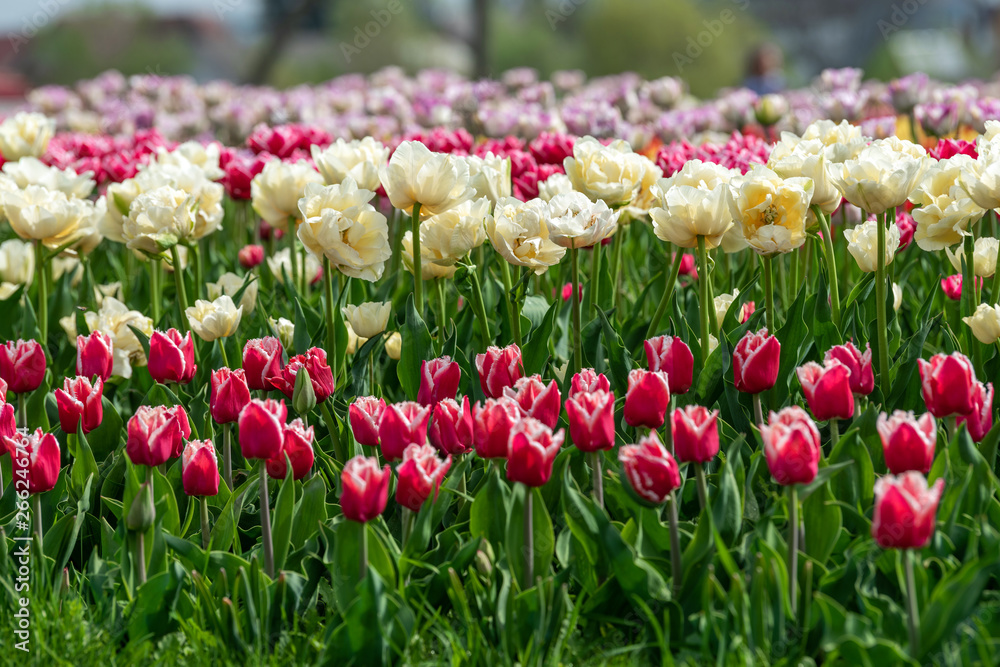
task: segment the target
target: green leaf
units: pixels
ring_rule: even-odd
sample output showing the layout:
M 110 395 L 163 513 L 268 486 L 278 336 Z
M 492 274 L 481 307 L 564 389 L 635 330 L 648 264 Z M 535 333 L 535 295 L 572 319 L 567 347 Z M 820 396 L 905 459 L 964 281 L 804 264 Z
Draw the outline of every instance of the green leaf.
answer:
M 294 308 L 295 316 L 294 325 L 293 346 L 295 354 L 304 354 L 309 348 L 311 339 L 310 334 L 310 330 L 301 303 L 298 298 L 294 298 Z
M 555 320 L 558 314 L 559 301 L 556 301 L 551 305 L 542 318 L 538 327 L 534 329 L 529 339 L 524 345 L 522 359 L 526 375 L 530 375 L 542 372 L 545 362 L 550 357 L 549 346 Z
M 95 480 L 101 478 L 96 461 L 88 443 L 87 437 L 82 430 L 82 418 L 78 424 L 78 429 L 76 434 L 77 444 L 74 454 L 75 458 L 70 472 L 71 486 L 78 499 L 84 499 L 84 492 L 92 475 Z M 88 509 L 91 498 L 87 497 Z
M 295 482 L 293 478 L 293 469 L 286 455 L 286 476 L 281 485 L 275 504 L 275 511 L 271 518 L 273 551 L 275 572 L 279 571 L 283 566 L 288 553 L 291 538 L 293 510 L 295 503 Z
M 555 537 L 551 520 L 541 495 L 537 490 L 517 483 L 512 494 L 511 510 L 507 518 L 505 547 L 508 557 L 509 564 L 519 583 L 521 590 L 534 588 L 535 582 L 528 580 L 524 561 L 527 548 L 525 540 L 525 503 L 529 493 L 532 505 L 532 556 L 534 577 L 546 577 L 550 568 L 555 546 Z
M 402 340 L 400 358 L 397 368 L 397 374 L 401 385 L 407 397 L 411 400 L 415 400 L 419 389 L 420 381 L 420 367 L 422 361 L 433 357 L 432 340 L 425 322 L 415 308 L 412 295 L 407 297 L 406 310 L 406 320 L 402 328 Z
M 483 537 L 496 549 L 503 545 L 505 527 L 509 513 L 510 491 L 508 486 L 502 481 L 498 469 L 487 470 L 487 479 L 473 500 L 470 510 L 470 521 L 469 532 L 472 537 Z
M 621 338 L 613 327 L 604 311 L 599 308 L 597 312 L 602 325 L 602 332 L 609 362 L 609 370 L 613 385 L 619 396 L 623 396 L 627 390 L 629 373 L 632 368 L 632 361 L 625 349 Z
M 1000 556 L 995 553 L 988 557 L 981 557 L 965 564 L 962 568 L 943 577 L 935 587 L 920 614 L 920 656 L 924 655 L 936 648 L 941 641 L 955 630 L 956 626 L 971 615 L 981 597 L 984 588 L 994 575 L 1000 563 Z
M 319 525 L 327 519 L 326 496 L 326 487 L 322 475 L 316 474 L 304 486 L 301 496 L 295 507 L 291 533 L 291 546 L 296 549 L 300 547 L 314 534 L 319 530 Z
M 812 494 L 803 502 L 802 511 L 805 527 L 805 553 L 822 565 L 826 564 L 838 540 L 842 525 L 842 512 L 840 508 L 835 502 L 835 498 L 830 489 L 830 485 L 824 485 L 820 490 Z

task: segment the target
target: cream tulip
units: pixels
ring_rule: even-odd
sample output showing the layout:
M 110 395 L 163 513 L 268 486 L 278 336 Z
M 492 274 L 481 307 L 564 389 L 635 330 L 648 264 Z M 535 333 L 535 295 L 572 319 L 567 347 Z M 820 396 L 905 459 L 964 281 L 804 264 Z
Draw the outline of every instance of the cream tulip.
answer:
M 15 161 L 25 157 L 40 157 L 45 153 L 49 142 L 55 133 L 56 121 L 42 114 L 33 112 L 18 112 L 13 116 L 6 119 L 0 124 L 0 153 L 6 161 Z
M 832 164 L 842 163 L 857 156 L 871 140 L 863 134 L 860 127 L 852 124 L 845 120 L 837 123 L 827 119 L 823 119 L 812 122 L 802 133 L 801 141 L 818 141 L 823 144 L 827 163 Z M 782 133 L 782 142 L 786 141 L 786 133 Z
M 148 337 L 153 334 L 153 321 L 136 310 L 131 310 L 123 303 L 113 296 L 104 296 L 98 311 L 87 311 L 84 315 L 89 332 L 100 331 L 111 338 L 113 354 L 113 367 L 112 374 L 126 379 L 131 377 L 133 366 L 143 366 L 147 363 L 143 346 L 130 327 L 134 327 Z
M 94 206 L 92 202 L 71 197 L 58 190 L 50 190 L 42 186 L 30 185 L 24 189 L 13 192 L 3 192 L 2 197 L 4 212 L 12 229 L 22 239 L 40 241 L 49 248 L 56 248 L 78 239 L 86 230 L 94 213 Z
M 266 261 L 269 269 L 275 280 L 281 283 L 285 283 L 285 274 L 291 281 L 291 266 L 289 249 L 285 247 L 266 257 Z M 312 284 L 318 280 L 321 276 L 321 266 L 319 260 L 309 252 L 305 257 L 304 270 L 304 274 L 308 283 Z
M 293 349 L 294 345 L 294 322 L 282 317 L 276 320 L 273 318 L 269 318 L 269 325 L 275 337 L 279 339 L 284 349 Z
M 628 143 L 622 140 L 616 140 L 605 146 L 593 137 L 587 136 L 577 141 L 574 145 L 572 157 L 565 158 L 564 165 L 566 173 L 576 190 L 588 196 L 593 201 L 602 200 L 610 206 L 615 207 L 629 204 L 635 196 L 646 172 L 644 165 L 638 154 L 634 153 Z
M 394 151 L 387 164 L 380 169 L 380 181 L 394 207 L 410 214 L 415 203 L 419 203 L 422 216 L 437 215 L 475 196 L 475 191 L 470 185 L 469 163 L 461 157 L 432 152 L 422 143 L 417 141 L 404 141 Z
M 968 226 L 985 213 L 961 186 L 959 181 L 963 167 L 968 165 L 968 160 L 950 158 L 933 164 L 909 198 L 916 206 L 911 213 L 917 225 L 913 238 L 919 247 L 926 251 L 940 250 L 960 243 L 968 233 Z M 965 158 L 969 156 L 955 156 Z
M 401 335 L 398 331 L 391 334 L 386 341 L 385 346 L 385 350 L 390 359 L 398 361 L 401 356 L 401 349 L 402 339 Z
M 63 169 L 46 165 L 36 158 L 32 157 L 24 157 L 18 160 L 6 162 L 2 167 L 3 173 L 15 183 L 18 188 L 25 188 L 31 185 L 42 186 L 50 190 L 58 190 L 71 197 L 82 199 L 89 197 L 95 186 L 92 170 L 79 174 L 71 168 Z
M 552 175 L 544 181 L 538 183 L 539 194 L 539 198 L 545 201 L 550 201 L 555 195 L 568 193 L 574 191 L 572 181 L 563 173 L 557 173 Z
M 891 208 L 901 206 L 918 186 L 933 161 L 928 158 L 923 148 L 910 142 L 891 137 L 874 141 L 866 147 L 854 158 L 849 159 L 841 164 L 830 164 L 829 171 L 831 180 L 847 200 L 867 213 L 880 215 Z
M 766 256 L 790 252 L 802 246 L 805 242 L 807 215 L 813 192 L 813 182 L 807 178 L 782 179 L 775 172 L 761 165 L 756 165 L 744 178 L 735 192 L 731 209 L 734 221 L 742 226 L 743 233 L 749 245 L 759 254 Z
M 654 232 L 661 240 L 686 248 L 698 247 L 698 237 L 704 237 L 706 248 L 714 248 L 720 245 L 725 234 L 733 225 L 731 185 L 720 180 L 711 189 L 686 185 L 671 185 L 668 179 L 661 179 L 654 191 L 660 192 L 659 205 L 649 210 Z
M 366 137 L 360 140 L 347 141 L 339 139 L 325 148 L 313 145 L 311 151 L 313 160 L 327 185 L 338 185 L 350 176 L 362 190 L 376 191 L 380 185 L 379 171 L 388 161 L 390 149 L 371 137 Z
M 651 160 L 640 153 L 639 160 L 643 167 L 643 176 L 635 196 L 627 208 L 628 216 L 626 216 L 629 220 L 646 215 L 652 207 L 657 206 L 659 201 L 659 194 L 653 190 L 663 176 L 662 170 Z
M 371 338 L 380 334 L 384 331 L 387 325 L 391 309 L 391 302 L 366 302 L 359 305 L 349 305 L 342 307 L 342 313 L 358 336 L 365 338 Z
M 903 293 L 902 289 L 898 283 L 892 283 L 893 303 L 893 307 L 894 311 L 898 311 L 902 305 Z
M 14 238 L 0 243 L 0 300 L 6 300 L 22 285 L 27 286 L 31 284 L 35 272 L 34 247 L 29 243 Z
M 855 259 L 861 271 L 868 273 L 876 272 L 878 259 L 877 242 L 878 226 L 880 222 L 873 220 L 869 220 L 853 228 L 844 230 L 843 234 L 848 243 L 848 250 Z M 885 258 L 884 262 L 886 266 L 892 263 L 900 243 L 900 231 L 896 223 L 890 223 L 886 230 L 885 237 Z
M 293 163 L 276 160 L 271 160 L 266 163 L 262 171 L 251 180 L 251 201 L 254 210 L 273 227 L 287 231 L 290 219 L 301 220 L 299 204 L 307 185 L 312 183 L 322 185 L 323 177 L 305 159 Z
M 237 307 L 229 295 L 224 294 L 212 301 L 196 300 L 195 305 L 187 308 L 185 312 L 191 330 L 202 339 L 208 342 L 233 335 L 236 331 L 242 318 L 243 310 L 242 306 Z
M 974 159 L 969 156 L 954 156 L 948 161 L 959 166 L 959 184 L 976 205 L 986 210 L 1000 208 L 1000 143 L 994 142 L 985 142 L 980 139 L 978 157 Z
M 724 319 L 728 311 L 739 294 L 739 290 L 735 288 L 732 294 L 724 293 L 714 297 L 714 308 L 716 321 L 719 328 L 723 326 Z
M 550 239 L 547 221 L 551 215 L 551 211 L 547 203 L 538 199 L 522 202 L 512 197 L 498 202 L 493 216 L 487 218 L 485 226 L 487 235 L 496 251 L 509 263 L 530 268 L 537 274 L 542 274 L 551 266 L 558 264 L 566 252 L 566 248 L 559 246 Z
M 347 331 L 347 337 L 346 354 L 355 354 L 369 339 L 360 337 L 354 332 L 354 331 L 349 322 L 345 322 L 345 326 Z
M 510 158 L 500 158 L 489 151 L 484 157 L 470 156 L 465 158 L 469 166 L 470 179 L 469 184 L 475 191 L 475 198 L 485 198 L 494 203 L 511 196 L 512 192 L 511 163 Z
M 220 168 L 221 146 L 216 141 L 205 145 L 197 141 L 188 141 L 180 144 L 171 150 L 162 146 L 158 148 L 153 164 L 163 166 L 172 166 L 185 167 L 189 165 L 198 168 L 206 179 L 210 181 L 221 179 L 225 172 Z
M 976 276 L 984 278 L 988 278 L 994 275 L 996 267 L 999 242 L 996 238 L 982 237 L 975 240 L 973 256 L 973 269 Z M 964 247 L 960 244 L 954 248 L 945 248 L 946 254 L 956 272 L 962 272 L 962 260 L 964 256 Z
M 618 227 L 619 212 L 611 209 L 603 200 L 593 202 L 586 196 L 578 192 L 555 195 L 548 203 L 550 211 L 550 217 L 547 224 L 550 238 L 555 244 L 565 248 L 583 248 L 590 247 L 614 235 Z
M 151 191 L 142 193 L 135 198 L 130 206 L 129 216 L 123 222 L 122 235 L 127 247 L 151 255 L 157 255 L 174 246 L 191 238 L 195 227 L 196 204 L 194 200 L 187 192 L 168 186 L 162 186 Z
M 255 310 L 259 287 L 257 279 L 252 277 L 247 283 L 247 277 L 241 276 L 231 272 L 222 273 L 216 282 L 207 282 L 206 286 L 209 299 L 213 300 L 223 295 L 234 297 L 246 283 L 246 288 L 243 292 L 239 305 L 248 316 Z
M 419 230 L 421 247 L 421 272 L 424 280 L 435 278 L 449 278 L 454 275 L 457 262 L 467 256 L 469 252 L 486 241 L 484 222 L 489 215 L 490 201 L 485 198 L 474 200 L 468 200 L 449 210 L 429 218 L 421 223 Z M 402 257 L 404 265 L 408 271 L 413 272 L 412 240 L 412 231 L 406 231 L 402 240 Z
M 824 150 L 825 146 L 818 140 L 799 141 L 794 150 L 776 157 L 777 147 L 768 162 L 768 166 L 782 178 L 803 177 L 812 179 L 814 186 L 811 204 L 817 206 L 827 214 L 833 213 L 839 206 L 842 200 L 842 195 L 829 177 L 828 164 Z
M 972 316 L 963 317 L 963 322 L 970 327 L 974 336 L 983 344 L 990 345 L 1000 339 L 1000 305 L 993 305 L 982 303 L 977 306 Z

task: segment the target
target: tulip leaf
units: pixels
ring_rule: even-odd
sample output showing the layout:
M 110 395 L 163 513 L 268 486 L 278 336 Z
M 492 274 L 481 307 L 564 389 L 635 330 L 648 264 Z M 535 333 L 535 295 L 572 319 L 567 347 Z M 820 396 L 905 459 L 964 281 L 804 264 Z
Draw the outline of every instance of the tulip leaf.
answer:
M 102 397 L 103 418 L 100 425 L 87 435 L 87 440 L 96 460 L 104 460 L 120 446 L 123 429 L 123 421 L 113 403 L 106 398 Z
M 804 485 L 800 485 L 798 496 L 801 501 L 805 501 L 812 494 L 819 489 L 829 480 L 838 473 L 852 465 L 856 465 L 855 461 L 851 460 L 819 467 L 817 474 L 811 483 Z
M 839 538 L 842 525 L 842 513 L 830 489 L 830 485 L 824 485 L 820 490 L 812 494 L 802 503 L 802 514 L 805 525 L 805 538 L 804 551 L 812 558 L 822 565 L 826 564 Z
M 136 337 L 140 344 L 146 357 L 148 358 L 150 353 L 150 337 L 148 336 L 141 330 L 131 324 L 127 324 L 128 327 Z
M 543 372 L 545 361 L 550 357 L 549 343 L 550 345 L 555 318 L 558 314 L 558 302 L 554 302 L 543 315 L 538 326 L 534 329 L 530 337 L 524 345 L 522 352 L 522 358 L 525 374 L 530 375 Z
M 525 540 L 525 507 L 526 499 L 531 493 L 532 503 L 531 507 L 533 548 L 531 553 L 533 560 L 534 578 L 547 578 L 555 547 L 555 538 L 551 518 L 541 495 L 537 490 L 518 483 L 513 490 L 511 498 L 511 508 L 507 518 L 505 547 L 510 567 L 516 578 L 522 591 L 529 590 L 535 586 L 535 580 L 529 581 L 525 569 L 525 557 L 527 546 Z
M 281 484 L 275 503 L 273 516 L 271 517 L 273 552 L 275 573 L 279 571 L 284 565 L 289 550 L 293 521 L 293 510 L 295 503 L 295 482 L 293 476 L 294 471 L 287 454 L 282 453 L 286 460 L 286 475 Z
M 503 482 L 499 469 L 493 468 L 487 471 L 487 480 L 476 495 L 470 509 L 470 522 L 469 531 L 471 536 L 484 538 L 496 549 L 503 545 L 504 529 L 509 513 L 510 492 L 508 486 Z
M 304 354 L 309 348 L 311 339 L 308 324 L 301 303 L 298 298 L 294 298 L 294 310 L 295 316 L 294 325 L 293 346 L 295 354 Z
M 614 329 L 607 315 L 602 309 L 598 308 L 597 312 L 602 325 L 602 333 L 608 356 L 609 364 L 609 371 L 613 385 L 619 396 L 624 396 L 628 386 L 628 375 L 632 368 L 632 361 L 625 349 L 621 338 Z
M 981 596 L 983 590 L 1000 566 L 1000 555 L 994 553 L 968 562 L 964 566 L 942 578 L 934 588 L 920 612 L 920 655 L 922 656 L 935 649 L 942 640 L 953 632 L 958 624 L 969 618 Z
M 400 358 L 397 368 L 398 378 L 406 396 L 411 400 L 415 400 L 419 389 L 421 361 L 434 357 L 432 349 L 432 341 L 425 322 L 415 308 L 412 295 L 407 298 L 406 309 L 406 317 L 402 329 L 402 338 Z
M 326 496 L 326 486 L 321 474 L 316 474 L 303 485 L 302 493 L 295 507 L 290 539 L 292 548 L 299 548 L 314 534 L 319 530 L 319 524 L 325 521 L 327 517 Z
M 96 480 L 100 477 L 99 469 L 86 437 L 82 430 L 82 419 L 80 419 L 77 430 L 75 451 L 73 452 L 74 458 L 70 474 L 71 486 L 78 499 L 84 499 L 84 489 L 88 487 L 91 476 Z M 88 495 L 86 499 L 89 510 L 90 500 Z

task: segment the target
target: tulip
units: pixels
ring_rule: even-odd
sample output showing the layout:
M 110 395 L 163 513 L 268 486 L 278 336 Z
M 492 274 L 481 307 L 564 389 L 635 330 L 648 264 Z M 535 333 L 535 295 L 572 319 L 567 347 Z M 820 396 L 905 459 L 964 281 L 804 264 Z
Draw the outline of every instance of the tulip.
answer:
M 556 195 L 548 202 L 551 214 L 547 221 L 550 240 L 563 248 L 576 249 L 590 247 L 612 236 L 617 230 L 619 213 L 602 201 L 593 202 L 585 195 L 579 192 L 573 191 Z
M 768 424 L 761 425 L 760 430 L 765 449 L 767 463 L 773 477 L 780 485 L 807 484 L 813 481 L 818 470 L 818 463 L 821 453 L 819 432 L 813 421 L 803 409 L 797 406 L 790 406 L 777 413 L 771 413 Z
M 323 178 L 307 160 L 290 161 L 272 160 L 265 164 L 262 170 L 251 180 L 251 197 L 253 209 L 272 227 L 282 230 L 288 229 L 289 218 L 299 218 L 299 199 L 309 183 L 322 184 Z
M 928 410 L 937 418 L 966 415 L 974 410 L 974 395 L 976 388 L 976 380 L 971 361 L 960 353 L 956 352 L 949 355 L 936 354 L 928 361 L 919 358 L 918 363 L 921 382 L 921 392 Z
M 673 411 L 672 422 L 672 434 L 675 456 L 679 462 L 687 462 L 704 463 L 710 461 L 719 453 L 719 441 L 717 425 L 718 410 L 709 411 L 704 407 L 696 405 L 689 405 Z
M 264 248 L 260 245 L 251 244 L 245 246 L 238 251 L 238 260 L 240 264 L 244 269 L 249 270 L 261 264 L 264 260 Z
M 826 353 L 824 360 L 828 363 L 833 359 L 839 361 L 851 371 L 849 379 L 851 390 L 854 394 L 867 395 L 874 390 L 874 374 L 872 368 L 872 355 L 869 343 L 866 347 L 864 354 L 850 341 L 845 344 L 832 347 Z
M 341 474 L 342 493 L 340 499 L 341 511 L 348 520 L 365 523 L 379 516 L 384 510 L 387 502 L 391 471 L 387 464 L 380 470 L 376 458 L 357 456 L 346 463 Z
M 451 454 L 443 460 L 438 457 L 434 447 L 426 444 L 422 445 L 411 444 L 404 450 L 402 462 L 397 469 L 396 501 L 403 507 L 413 512 L 418 512 L 423 504 L 432 494 L 436 500 L 440 486 L 452 463 Z
M 188 384 L 193 378 L 197 367 L 194 362 L 194 343 L 189 330 L 182 337 L 180 332 L 172 328 L 166 332 L 154 331 L 149 341 L 148 369 L 154 381 L 164 384 L 171 383 Z
M 505 261 L 513 265 L 528 268 L 540 275 L 550 267 L 557 265 L 566 253 L 567 249 L 553 241 L 548 223 L 552 216 L 552 211 L 548 203 L 535 198 L 525 202 L 511 197 L 499 201 L 495 207 L 493 216 L 486 218 L 485 224 L 486 234 L 494 248 Z
M 891 416 L 881 413 L 877 419 L 876 426 L 883 446 L 885 463 L 892 474 L 899 474 L 912 470 L 927 474 L 933 464 L 937 435 L 934 416 L 927 412 L 919 418 L 915 417 L 913 412 L 895 410 Z
M 993 277 L 996 268 L 998 251 L 1000 247 L 1000 241 L 994 238 L 980 237 L 975 240 L 973 248 L 972 271 L 979 279 Z M 946 254 L 951 264 L 957 272 L 962 272 L 962 262 L 965 255 L 963 245 L 958 245 L 954 251 L 949 247 L 945 248 Z
M 182 481 L 184 492 L 190 496 L 214 496 L 218 494 L 220 477 L 218 469 L 218 463 L 215 448 L 211 440 L 192 440 L 185 445 L 182 456 Z
M 530 417 L 526 417 L 512 427 L 510 435 L 508 455 L 507 476 L 511 481 L 520 482 L 530 487 L 539 487 L 545 485 L 551 476 L 553 463 L 563 444 L 564 432 L 560 430 L 556 432 L 538 420 Z
M 217 299 L 224 294 L 234 298 L 242 292 L 238 306 L 242 307 L 244 315 L 250 315 L 255 310 L 259 288 L 259 281 L 255 279 L 249 279 L 231 272 L 225 272 L 214 282 L 206 282 L 206 288 L 209 299 Z
M 687 393 L 692 385 L 694 364 L 693 355 L 688 345 L 678 337 L 666 336 L 658 336 L 645 341 L 644 344 L 649 371 L 664 371 L 667 375 L 669 387 L 671 395 L 679 395 Z
M 815 419 L 822 421 L 851 418 L 854 413 L 854 396 L 851 390 L 850 380 L 851 370 L 837 359 L 832 358 L 822 366 L 815 362 L 809 362 L 796 369 L 805 397 Z
M 282 346 L 279 340 L 273 336 L 264 338 L 248 340 L 244 346 L 242 366 L 245 372 L 248 388 L 255 390 L 269 390 L 275 387 L 273 381 L 280 376 L 282 365 Z
M 391 302 L 367 302 L 356 306 L 349 305 L 342 308 L 343 315 L 357 335 L 363 338 L 372 338 L 382 333 L 387 325 L 391 309 Z
M 784 179 L 763 165 L 755 165 L 735 190 L 730 205 L 731 214 L 737 225 L 741 225 L 745 239 L 753 250 L 762 256 L 769 257 L 775 254 L 790 252 L 805 244 L 807 215 L 814 190 L 814 183 L 810 178 L 798 177 Z
M 878 259 L 878 249 L 877 238 L 879 225 L 883 225 L 882 221 L 868 220 L 853 228 L 844 230 L 844 237 L 848 243 L 848 250 L 854 258 L 862 272 L 871 273 L 877 271 Z M 899 227 L 895 223 L 890 223 L 884 233 L 884 266 L 888 266 L 893 261 L 901 242 L 901 235 Z
M 771 389 L 776 382 L 780 363 L 780 343 L 776 337 L 769 335 L 767 328 L 756 332 L 747 332 L 737 345 L 733 353 L 733 361 L 734 383 L 737 390 L 746 393 L 756 394 Z
M 103 380 L 97 378 L 93 386 L 88 377 L 78 376 L 74 378 L 65 378 L 63 388 L 54 390 L 61 428 L 66 434 L 76 434 L 78 427 L 82 428 L 83 433 L 88 433 L 100 426 L 103 416 L 102 396 L 103 392 Z
M 468 397 L 464 397 L 461 404 L 450 398 L 443 399 L 435 404 L 433 408 L 433 416 L 429 429 L 430 442 L 442 453 L 455 456 L 471 451 L 473 442 L 473 420 Z
M 980 442 L 992 428 L 993 422 L 992 412 L 993 392 L 993 384 L 976 382 L 973 393 L 973 410 L 966 415 L 959 416 L 956 421 L 956 425 L 965 424 L 973 441 Z
M 162 406 L 143 406 L 139 407 L 127 425 L 126 453 L 133 464 L 154 467 L 164 464 L 172 457 L 180 454 L 183 450 L 183 440 L 191 434 L 186 414 L 181 407 L 169 408 Z
M 650 209 L 649 213 L 653 223 L 653 231 L 659 239 L 683 248 L 697 248 L 699 237 L 703 238 L 708 249 L 719 246 L 724 235 L 733 225 L 731 188 L 728 180 L 718 179 L 715 183 L 696 187 L 681 183 L 673 183 L 671 178 L 659 180 L 654 189 L 658 199 L 657 206 Z
M 229 370 L 231 369 L 224 367 L 212 372 L 211 376 L 210 407 L 212 418 L 219 424 L 229 424 L 238 420 L 241 411 L 250 402 L 250 393 L 244 369 Z
M 17 341 L 8 341 L 0 350 L 0 378 L 7 383 L 9 390 L 17 394 L 24 394 L 35 390 L 40 386 L 44 378 L 46 367 L 46 361 L 45 354 L 40 344 L 33 340 L 26 341 L 18 339 Z
M 379 439 L 378 430 L 382 415 L 387 406 L 384 399 L 372 396 L 364 396 L 356 399 L 349 407 L 349 423 L 355 440 L 361 445 L 371 447 L 379 446 Z
M 926 545 L 934 532 L 936 512 L 945 480 L 939 479 L 929 488 L 925 477 L 917 471 L 909 471 L 896 476 L 886 475 L 875 482 L 875 506 L 872 527 L 872 536 L 882 548 L 920 549 Z
M 670 398 L 668 375 L 662 371 L 647 371 L 640 369 L 630 371 L 628 378 L 628 389 L 626 395 L 624 409 L 624 417 L 627 423 L 636 427 L 643 426 L 655 430 L 663 425 Z
M 482 389 L 487 398 L 498 398 L 504 395 L 504 389 L 513 386 L 516 381 L 522 377 L 523 371 L 520 348 L 514 343 L 502 349 L 491 345 L 484 354 L 478 354 L 475 361 Z
M 985 303 L 980 303 L 972 316 L 963 317 L 963 322 L 969 326 L 975 338 L 985 345 L 991 345 L 1000 339 L 1000 305 L 992 305 Z
M 590 393 L 596 391 L 610 392 L 610 384 L 607 377 L 603 374 L 598 374 L 593 368 L 584 368 L 572 376 L 569 397 L 572 398 L 582 393 Z
M 60 450 L 58 442 L 53 434 L 43 432 L 40 427 L 33 432 L 3 437 L 3 443 L 11 457 L 12 469 L 12 478 L 17 481 L 23 480 L 27 482 L 27 492 L 32 495 L 49 491 L 55 487 L 60 470 Z M 40 531 L 41 525 L 39 515 L 36 519 Z M 24 486 L 18 485 L 18 490 L 22 490 Z
M 593 137 L 588 136 L 576 141 L 573 147 L 573 157 L 564 158 L 564 167 L 576 190 L 586 195 L 593 201 L 603 200 L 608 206 L 627 204 L 632 200 L 644 177 L 645 169 L 639 155 L 633 152 L 627 142 L 622 140 L 613 141 L 607 147 Z
M 615 439 L 614 402 L 614 393 L 600 389 L 587 392 L 582 392 L 572 395 L 566 402 L 566 411 L 568 419 L 570 436 L 574 445 L 581 451 L 589 453 L 613 448 Z
M 380 445 L 383 455 L 390 461 L 400 460 L 407 445 L 414 444 L 422 445 L 426 442 L 427 432 L 427 427 L 431 412 L 430 408 L 411 401 L 407 401 L 399 403 L 387 405 L 380 419 L 378 432 Z
M 314 463 L 315 457 L 313 449 L 314 430 L 312 426 L 306 427 L 302 419 L 296 419 L 284 426 L 283 431 L 283 444 L 281 452 L 275 457 L 267 461 L 266 468 L 268 475 L 273 478 L 281 480 L 285 479 L 287 472 L 286 456 L 291 463 L 294 480 L 301 480 L 308 474 Z
M 380 181 L 394 207 L 408 213 L 417 203 L 425 216 L 441 213 L 474 196 L 476 191 L 469 186 L 469 164 L 458 156 L 432 152 L 420 141 L 403 141 L 393 152 L 386 165 L 380 168 Z
M 7 118 L 0 125 L 0 151 L 5 161 L 15 162 L 24 157 L 29 156 L 40 157 L 45 153 L 49 143 L 55 132 L 56 126 L 55 120 L 37 112 L 25 112 L 21 111 Z
M 489 459 L 507 458 L 508 454 L 509 438 L 511 430 L 524 416 L 519 404 L 512 398 L 506 396 L 495 399 L 489 397 L 483 404 L 477 403 L 473 410 L 473 437 L 476 453 L 480 458 Z
M 961 299 L 962 291 L 963 278 L 961 274 L 955 274 L 942 279 L 940 283 L 942 290 L 949 299 L 953 301 L 958 301 Z
M 388 147 L 370 137 L 365 137 L 361 140 L 347 141 L 339 139 L 323 149 L 315 144 L 311 146 L 311 155 L 316 166 L 328 185 L 339 184 L 349 177 L 355 180 L 361 188 L 374 191 L 380 187 L 379 176 L 379 169 L 387 163 L 390 151 Z
M 460 365 L 447 356 L 434 359 L 421 361 L 421 380 L 416 401 L 422 405 L 430 406 L 444 399 L 454 399 L 457 393 L 461 375 Z
M 146 356 L 143 347 L 131 327 L 135 328 L 147 336 L 151 336 L 154 330 L 152 320 L 135 310 L 129 310 L 127 306 L 116 298 L 110 295 L 104 296 L 98 311 L 87 311 L 85 315 L 86 325 L 90 331 L 99 331 L 109 336 L 112 342 L 113 366 L 112 374 L 127 378 L 131 377 L 133 364 L 138 365 L 145 363 Z
M 111 375 L 114 364 L 112 339 L 107 334 L 100 331 L 94 331 L 89 336 L 77 335 L 77 357 L 76 370 L 78 375 L 90 378 L 97 376 L 106 382 Z
M 327 362 L 326 352 L 322 348 L 312 347 L 304 354 L 290 358 L 288 364 L 281 370 L 280 374 L 272 378 L 271 383 L 275 388 L 281 391 L 288 399 L 292 399 L 294 394 L 296 374 L 300 368 L 305 368 L 308 373 L 317 404 L 327 400 L 334 393 L 334 380 L 332 371 Z
M 547 386 L 538 374 L 518 379 L 514 384 L 513 388 L 505 388 L 505 394 L 516 400 L 526 415 L 539 420 L 551 429 L 556 427 L 561 409 L 561 395 L 554 379 Z
M 399 361 L 401 357 L 401 350 L 402 338 L 400 332 L 396 331 L 391 334 L 386 340 L 385 345 L 385 350 L 388 357 L 393 360 Z M 478 356 L 477 358 L 477 365 L 478 363 Z
M 680 487 L 681 481 L 677 462 L 667 449 L 663 446 L 655 432 L 651 432 L 646 436 L 640 439 L 638 444 L 632 444 L 621 447 L 618 457 L 622 465 L 625 476 L 638 496 L 651 503 L 658 504 L 665 502 L 673 491 Z
M 238 418 L 239 434 L 239 444 L 246 459 L 266 460 L 275 458 L 282 450 L 284 439 L 284 428 L 287 415 L 287 409 L 283 400 L 278 401 L 271 399 L 252 399 L 242 410 Z
M 190 327 L 196 335 L 208 342 L 233 335 L 239 326 L 243 312 L 243 305 L 237 308 L 230 296 L 224 294 L 212 301 L 196 300 L 194 306 L 185 309 L 185 313 Z

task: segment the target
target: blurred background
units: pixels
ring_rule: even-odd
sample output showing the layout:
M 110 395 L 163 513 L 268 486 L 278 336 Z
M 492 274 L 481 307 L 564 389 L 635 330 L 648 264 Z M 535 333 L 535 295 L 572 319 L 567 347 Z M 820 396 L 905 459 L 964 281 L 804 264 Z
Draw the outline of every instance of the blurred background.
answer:
M 446 67 L 471 76 L 494 76 L 513 67 L 531 66 L 545 76 L 557 70 L 578 69 L 592 76 L 632 70 L 649 79 L 676 75 L 686 80 L 693 94 L 705 97 L 726 86 L 747 85 L 761 93 L 804 85 L 825 67 L 863 67 L 866 76 L 886 80 L 919 70 L 944 81 L 991 77 L 1000 64 L 1000 0 L 551 0 L 17 0 L 4 0 L 0 7 L 0 96 L 16 100 L 32 87 L 51 83 L 68 84 L 113 68 L 125 74 L 189 74 L 201 81 L 221 79 L 283 87 L 321 81 L 349 72 L 369 73 L 387 65 L 400 65 L 410 72 L 427 67 Z

